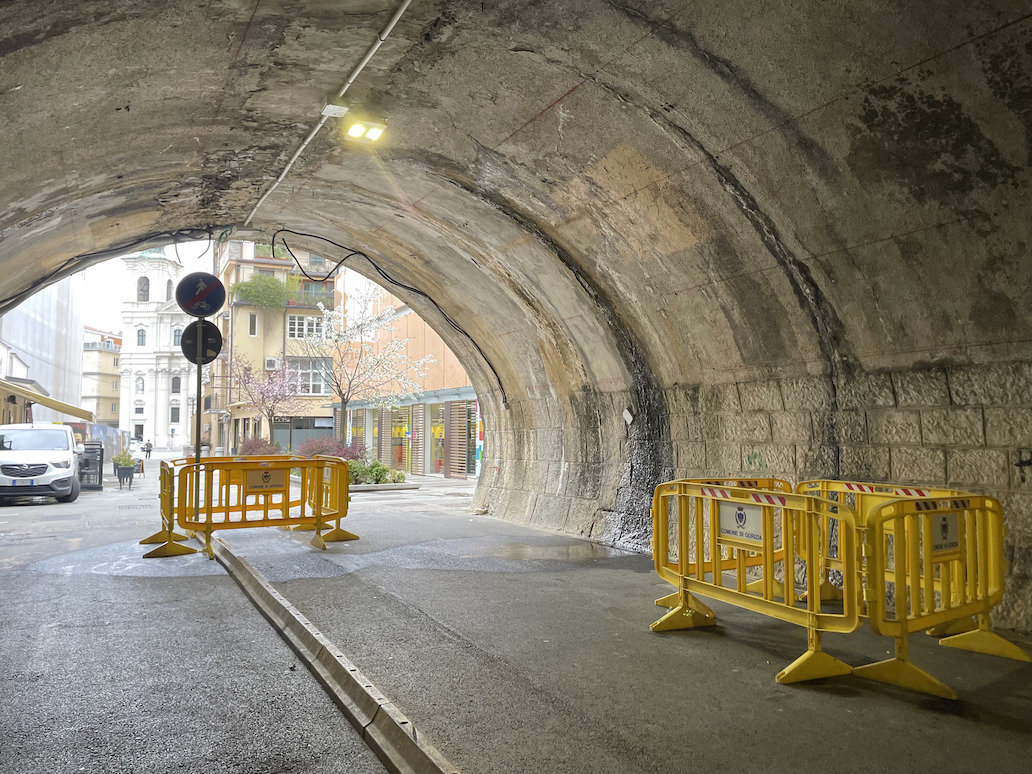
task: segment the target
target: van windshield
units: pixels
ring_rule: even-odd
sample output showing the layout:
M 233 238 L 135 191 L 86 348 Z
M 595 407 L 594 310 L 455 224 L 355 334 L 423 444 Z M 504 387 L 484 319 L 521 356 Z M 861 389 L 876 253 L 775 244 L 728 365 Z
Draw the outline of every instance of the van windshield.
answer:
M 32 428 L 34 429 L 24 429 L 6 430 L 0 433 L 0 450 L 69 450 L 68 434 L 62 430 Z

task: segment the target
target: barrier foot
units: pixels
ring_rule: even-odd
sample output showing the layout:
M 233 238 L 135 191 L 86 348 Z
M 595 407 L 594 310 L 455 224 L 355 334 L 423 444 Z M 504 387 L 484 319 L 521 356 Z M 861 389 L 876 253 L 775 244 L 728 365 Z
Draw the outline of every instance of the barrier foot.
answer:
M 679 603 L 679 592 L 674 592 L 659 599 L 655 600 L 655 605 L 669 608 L 676 607 Z
M 158 532 L 139 541 L 141 545 L 162 543 L 172 541 L 186 541 L 190 537 L 175 532 L 171 532 L 167 529 L 163 529 Z
M 820 650 L 808 650 L 776 676 L 776 680 L 780 685 L 851 674 L 854 668 L 840 660 L 835 658 Z
M 820 601 L 843 601 L 843 591 L 838 587 L 829 581 L 825 581 L 820 584 Z M 805 601 L 808 593 L 804 591 L 797 596 L 800 601 Z
M 650 630 L 656 632 L 676 630 L 706 626 L 712 626 L 716 624 L 716 617 L 712 610 L 691 595 L 686 593 L 684 602 L 679 604 L 658 620 L 651 624 Z
M 854 668 L 852 672 L 855 676 L 889 684 L 949 699 L 957 699 L 958 695 L 955 690 L 912 663 L 894 658 L 879 662 Z
M 747 592 L 762 595 L 764 594 L 764 581 L 763 578 L 747 583 L 745 588 Z M 785 599 L 785 587 L 783 582 L 775 579 L 772 584 L 773 598 Z
M 195 554 L 198 550 L 170 540 L 163 545 L 144 554 L 142 558 L 158 558 L 181 555 Z
M 316 533 L 312 539 L 309 543 L 314 547 L 318 548 L 322 550 L 326 550 L 327 548 L 323 535 L 322 536 L 317 530 Z
M 983 629 L 978 629 L 946 637 L 939 640 L 939 644 L 948 647 L 967 650 L 980 653 L 1003 657 L 1025 662 L 1031 662 L 1032 658 L 1023 650 L 996 633 Z
M 353 540 L 358 540 L 359 536 L 339 527 L 335 527 L 324 534 L 323 539 L 327 542 L 333 542 Z
M 924 632 L 929 636 L 942 637 L 946 637 L 972 631 L 978 629 L 978 624 L 974 617 L 966 617 L 964 618 L 949 622 L 928 629 Z

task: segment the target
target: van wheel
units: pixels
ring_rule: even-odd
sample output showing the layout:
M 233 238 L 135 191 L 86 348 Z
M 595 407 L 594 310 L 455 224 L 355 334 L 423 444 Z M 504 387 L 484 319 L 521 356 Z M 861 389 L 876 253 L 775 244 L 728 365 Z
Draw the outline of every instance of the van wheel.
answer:
M 58 502 L 66 503 L 75 501 L 78 497 L 81 490 L 80 480 L 76 477 L 72 479 L 72 483 L 71 490 L 68 495 L 62 496 L 56 498 Z

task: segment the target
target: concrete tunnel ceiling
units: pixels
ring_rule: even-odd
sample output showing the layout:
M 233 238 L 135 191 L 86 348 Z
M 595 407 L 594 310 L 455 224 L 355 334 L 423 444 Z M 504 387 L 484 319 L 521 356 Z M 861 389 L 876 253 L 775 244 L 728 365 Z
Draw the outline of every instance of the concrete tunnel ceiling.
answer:
M 1032 149 L 1032 17 L 1025 2 L 649 2 L 414 2 L 349 90 L 344 101 L 388 118 L 387 136 L 375 150 L 340 141 L 328 124 L 244 229 L 249 215 L 317 120 L 326 94 L 338 90 L 399 5 L 385 1 L 35 2 L 0 6 L 0 116 L 5 158 L 0 183 L 0 307 L 60 275 L 133 246 L 167 242 L 169 233 L 209 228 L 257 238 L 286 227 L 364 250 L 396 278 L 429 294 L 476 342 L 491 365 L 421 297 L 398 289 L 462 357 L 485 407 L 490 434 L 477 500 L 497 515 L 620 545 L 648 547 L 651 488 L 666 477 L 742 473 L 938 483 L 990 492 L 1005 504 L 1011 574 L 1003 623 L 1029 630 L 1032 605 L 1032 466 L 1032 372 L 1029 327 L 1032 306 L 1030 160 Z M 334 255 L 322 242 L 296 237 L 293 244 Z

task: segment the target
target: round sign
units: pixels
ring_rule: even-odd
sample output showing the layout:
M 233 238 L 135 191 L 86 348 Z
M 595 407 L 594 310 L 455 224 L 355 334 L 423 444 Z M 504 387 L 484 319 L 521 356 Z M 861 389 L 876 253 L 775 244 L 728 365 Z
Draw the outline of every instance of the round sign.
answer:
M 190 362 L 202 365 L 212 362 L 221 352 L 223 341 L 221 333 L 215 324 L 206 320 L 197 320 L 187 326 L 181 337 L 181 347 L 184 354 Z M 198 339 L 199 335 L 201 339 L 200 353 L 198 349 Z
M 189 275 L 179 282 L 176 289 L 176 300 L 181 309 L 189 315 L 196 317 L 204 317 L 213 315 L 220 310 L 226 300 L 226 291 L 220 280 L 212 274 L 201 272 L 197 272 Z

